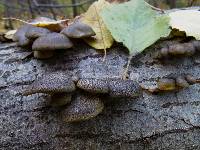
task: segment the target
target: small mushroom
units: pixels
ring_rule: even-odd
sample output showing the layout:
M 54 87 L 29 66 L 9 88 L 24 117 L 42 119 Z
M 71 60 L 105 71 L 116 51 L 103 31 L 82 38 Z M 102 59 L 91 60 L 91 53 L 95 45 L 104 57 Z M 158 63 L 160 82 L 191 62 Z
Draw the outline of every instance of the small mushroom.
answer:
M 25 46 L 29 46 L 32 42 L 32 41 L 28 39 L 25 35 L 28 29 L 32 27 L 32 25 L 25 25 L 23 26 L 17 30 L 18 31 L 14 34 L 13 39 L 13 41 L 17 42 L 18 46 L 25 47 Z
M 197 79 L 191 75 L 187 74 L 189 75 L 186 75 L 186 80 L 187 80 L 189 84 L 195 84 L 197 81 Z
M 33 26 L 27 30 L 25 34 L 26 37 L 31 40 L 34 40 L 42 36 L 44 36 L 49 33 L 51 32 L 51 31 L 45 28 L 37 27 Z
M 47 58 L 53 55 L 53 51 L 57 50 L 68 49 L 72 47 L 73 45 L 71 41 L 66 37 L 63 35 L 59 33 L 50 33 L 43 36 L 42 36 L 35 40 L 32 46 L 32 50 L 34 51 L 38 51 L 33 55 L 37 58 Z M 44 53 L 39 53 L 42 52 Z
M 63 120 L 67 122 L 75 122 L 87 120 L 92 118 L 96 116 L 100 113 L 101 113 L 104 107 L 104 105 L 100 98 L 96 97 L 97 96 L 83 95 L 79 95 L 74 99 L 62 113 L 63 117 Z
M 108 82 L 109 86 L 109 95 L 113 97 L 130 97 L 134 98 L 140 95 L 141 91 L 141 89 L 138 83 L 137 83 L 132 80 L 115 79 L 112 79 Z
M 108 83 L 107 81 L 102 79 L 97 79 L 87 78 L 85 79 L 80 79 L 77 84 L 77 88 L 78 86 L 79 88 L 84 90 L 88 92 L 97 93 L 108 93 L 109 91 Z
M 176 85 L 181 88 L 185 88 L 189 87 L 189 83 L 186 81 L 185 77 L 181 76 L 180 76 L 176 78 Z
M 190 56 L 194 54 L 195 53 L 195 49 L 192 43 L 182 43 L 184 44 L 179 44 L 171 45 L 170 44 L 169 49 L 168 51 L 170 55 L 185 55 Z
M 159 79 L 157 83 L 158 87 L 159 90 L 164 91 L 171 91 L 176 89 L 175 79 L 174 81 L 174 79 L 162 78 L 163 79 Z
M 68 37 L 73 38 L 83 38 L 90 37 L 95 35 L 95 33 L 91 27 L 79 21 L 78 21 L 74 23 L 65 28 L 60 32 Z
M 69 102 L 70 100 L 71 93 L 75 91 L 75 85 L 74 83 L 68 75 L 61 74 L 57 72 L 56 73 L 52 73 L 40 78 L 36 80 L 23 91 L 22 94 L 26 96 L 37 93 L 43 93 L 52 95 L 52 102 L 54 106 L 57 101 L 58 103 L 57 105 L 65 104 Z M 59 95 L 60 93 L 60 97 Z
M 168 48 L 165 47 L 161 49 L 161 52 L 160 52 L 163 57 L 167 57 L 168 55 Z

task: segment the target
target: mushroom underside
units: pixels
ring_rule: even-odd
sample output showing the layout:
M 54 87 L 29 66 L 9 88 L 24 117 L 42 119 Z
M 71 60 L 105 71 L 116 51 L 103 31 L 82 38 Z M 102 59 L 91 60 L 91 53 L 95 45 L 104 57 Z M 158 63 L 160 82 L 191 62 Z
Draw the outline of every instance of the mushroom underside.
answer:
M 101 113 L 104 107 L 104 105 L 100 98 L 96 97 L 97 96 L 83 95 L 83 94 L 76 97 L 75 98 L 65 110 L 63 110 L 62 115 L 64 121 L 67 122 L 75 122 L 87 120 L 92 118 L 96 116 L 100 113 Z

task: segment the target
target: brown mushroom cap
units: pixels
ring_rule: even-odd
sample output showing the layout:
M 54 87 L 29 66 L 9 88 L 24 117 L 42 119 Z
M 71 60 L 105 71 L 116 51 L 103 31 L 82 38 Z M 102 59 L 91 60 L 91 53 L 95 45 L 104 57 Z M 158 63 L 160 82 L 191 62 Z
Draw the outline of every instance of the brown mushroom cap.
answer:
M 176 85 L 181 88 L 185 88 L 189 87 L 189 83 L 186 81 L 185 77 L 181 76 L 180 76 L 176 78 Z
M 62 34 L 58 33 L 50 33 L 45 36 L 40 37 L 34 41 L 33 45 L 32 46 L 32 50 L 37 51 L 51 51 L 63 49 L 68 49 L 72 47 L 73 45 L 71 41 L 67 37 Z
M 26 33 L 28 29 L 32 27 L 32 25 L 25 25 L 23 26 L 17 30 L 18 31 L 14 34 L 13 39 L 15 41 L 18 43 L 18 46 L 23 46 L 21 47 L 27 46 L 31 44 L 31 40 L 30 40 L 25 36 L 25 32 Z
M 51 32 L 51 31 L 45 28 L 37 27 L 33 26 L 31 27 L 26 31 L 25 35 L 27 38 L 32 40 L 38 38 L 47 34 Z
M 22 94 L 27 96 L 28 95 L 34 94 L 37 93 L 44 93 L 48 94 L 63 93 L 69 93 L 75 91 L 75 85 L 74 83 L 68 75 L 62 74 L 58 72 L 56 72 L 44 76 L 36 80 L 23 91 Z
M 62 30 L 61 33 L 67 36 L 67 37 L 74 38 L 81 38 L 90 37 L 95 35 L 95 33 L 91 27 L 78 21 L 79 22 L 76 22 L 70 25 Z
M 104 105 L 100 98 L 92 96 L 81 95 L 77 97 L 70 103 L 70 105 L 62 112 L 63 118 L 63 120 L 67 122 L 74 122 L 86 120 L 90 119 L 96 116 L 100 113 L 101 113 L 104 107 Z
M 176 89 L 175 79 L 174 81 L 174 79 L 162 78 L 163 79 L 159 79 L 157 85 L 158 85 L 158 89 L 162 91 L 171 91 Z

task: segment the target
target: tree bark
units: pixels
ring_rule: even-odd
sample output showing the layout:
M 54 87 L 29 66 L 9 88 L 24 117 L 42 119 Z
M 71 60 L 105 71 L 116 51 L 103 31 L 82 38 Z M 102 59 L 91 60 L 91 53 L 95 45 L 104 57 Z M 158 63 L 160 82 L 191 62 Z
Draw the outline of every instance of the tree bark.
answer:
M 36 94 L 26 97 L 21 95 L 19 91 L 34 81 L 38 77 L 53 71 L 58 71 L 66 73 L 78 74 L 80 78 L 89 77 L 94 77 L 98 78 L 107 77 L 121 77 L 128 58 L 127 48 L 117 45 L 108 50 L 106 62 L 102 62 L 103 54 L 102 54 L 83 43 L 76 46 L 73 50 L 57 53 L 54 58 L 47 60 L 39 60 L 33 59 L 30 55 L 29 49 L 22 49 L 17 47 L 12 43 L 10 44 L 0 44 L 0 109 L 0 149 L 6 150 L 13 149 L 19 150 L 30 149 L 59 149 L 86 149 L 91 150 L 95 149 L 102 150 L 106 149 L 147 150 L 154 150 L 158 149 L 173 150 L 185 149 L 194 150 L 200 149 L 200 85 L 196 84 L 177 92 L 162 93 L 155 95 L 143 91 L 142 95 L 136 99 L 113 99 L 109 97 L 104 97 L 105 108 L 102 113 L 95 118 L 84 122 L 74 123 L 65 123 L 60 116 L 61 112 L 60 108 L 51 108 L 49 105 L 49 96 L 42 94 Z M 191 57 L 175 58 L 164 61 L 156 61 L 153 57 L 156 51 L 166 44 L 167 41 L 161 41 L 147 49 L 141 54 L 132 59 L 129 74 L 130 79 L 135 80 L 139 83 L 151 81 L 155 81 L 159 78 L 178 75 L 188 73 L 200 78 L 200 54 Z

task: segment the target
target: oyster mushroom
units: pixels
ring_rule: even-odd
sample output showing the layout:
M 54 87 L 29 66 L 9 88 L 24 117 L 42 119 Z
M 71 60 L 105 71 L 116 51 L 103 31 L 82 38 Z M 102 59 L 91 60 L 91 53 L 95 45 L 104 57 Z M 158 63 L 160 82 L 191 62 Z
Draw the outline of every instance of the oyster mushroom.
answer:
M 139 85 L 135 82 L 131 80 L 113 79 L 97 79 L 89 78 L 87 79 L 80 79 L 77 84 L 77 88 L 78 87 L 83 90 L 88 92 L 97 93 L 106 93 L 113 97 L 135 97 L 139 95 L 141 90 L 140 89 Z
M 33 26 L 27 30 L 25 34 L 26 37 L 31 40 L 34 40 L 42 36 L 44 36 L 49 33 L 51 32 L 51 31 L 45 28 L 37 27 Z
M 72 92 L 74 92 L 76 88 L 74 83 L 68 75 L 61 74 L 56 72 L 57 73 L 52 73 L 36 80 L 26 89 L 21 93 L 25 96 L 31 95 L 37 93 L 43 93 L 51 95 L 52 101 L 52 105 L 55 106 L 65 105 L 67 103 L 71 101 L 71 96 Z
M 80 22 L 81 21 L 78 21 L 74 23 L 65 28 L 61 31 L 61 34 L 63 34 L 67 36 L 67 37 L 74 38 L 83 38 L 90 37 L 95 35 L 95 33 L 91 27 L 85 24 Z
M 185 78 L 186 77 L 180 76 L 176 78 L 176 85 L 181 88 L 186 88 L 190 86 L 190 85 Z
M 175 79 L 174 81 L 174 79 L 162 78 L 163 79 L 159 79 L 157 85 L 158 85 L 158 89 L 162 91 L 171 91 L 176 89 Z
M 33 46 L 32 44 L 32 49 L 34 52 L 34 56 L 39 59 L 48 58 L 52 56 L 54 51 L 56 50 L 67 49 L 71 48 L 73 45 L 71 41 L 65 36 L 59 33 L 49 33 L 44 36 L 40 37 L 34 41 Z
M 191 75 L 187 74 L 189 75 L 185 75 L 187 76 L 185 77 L 188 83 L 191 84 L 195 84 L 197 81 L 197 79 Z
M 32 41 L 28 39 L 25 35 L 28 29 L 32 27 L 32 25 L 25 25 L 23 26 L 17 30 L 18 31 L 14 34 L 13 39 L 13 41 L 17 42 L 18 46 L 25 47 L 25 46 L 29 46 L 32 42 Z
M 63 112 L 63 120 L 66 122 L 74 122 L 87 120 L 92 118 L 96 116 L 100 113 L 101 113 L 104 107 L 104 105 L 100 98 L 99 98 L 95 96 L 84 95 L 80 95 L 78 96 L 77 96 Z

